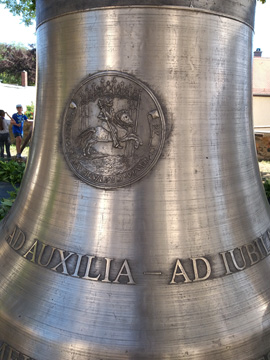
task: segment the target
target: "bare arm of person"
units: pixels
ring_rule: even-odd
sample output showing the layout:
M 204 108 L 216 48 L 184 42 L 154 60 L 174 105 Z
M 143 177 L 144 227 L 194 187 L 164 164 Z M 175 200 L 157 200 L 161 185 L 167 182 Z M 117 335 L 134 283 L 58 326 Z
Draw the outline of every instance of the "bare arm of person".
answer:
M 11 121 L 12 119 L 12 118 L 6 111 L 5 113 L 10 119 Z

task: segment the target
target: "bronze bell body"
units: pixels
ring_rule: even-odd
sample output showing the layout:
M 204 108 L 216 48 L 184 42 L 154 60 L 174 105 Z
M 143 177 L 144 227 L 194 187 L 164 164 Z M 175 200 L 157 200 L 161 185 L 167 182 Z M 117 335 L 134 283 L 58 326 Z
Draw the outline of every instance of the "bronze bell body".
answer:
M 254 144 L 252 118 L 251 67 L 255 0 L 211 0 L 127 1 L 37 0 L 38 80 L 36 121 L 28 164 L 19 195 L 11 211 L 1 224 L 0 277 L 0 359 L 74 360 L 266 360 L 270 358 L 270 316 L 269 311 L 270 285 L 268 277 L 270 266 L 270 224 L 269 209 L 260 178 Z

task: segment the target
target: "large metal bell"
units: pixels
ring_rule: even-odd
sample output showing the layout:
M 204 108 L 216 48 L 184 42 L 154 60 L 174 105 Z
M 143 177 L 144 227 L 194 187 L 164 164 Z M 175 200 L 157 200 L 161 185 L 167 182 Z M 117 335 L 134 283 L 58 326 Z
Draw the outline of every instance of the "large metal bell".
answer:
M 259 173 L 253 137 L 251 80 L 253 27 L 256 0 L 101 0 L 37 0 L 38 80 L 36 121 L 28 164 L 19 195 L 12 210 L 0 225 L 0 360 L 265 360 L 270 359 L 270 280 L 270 216 Z

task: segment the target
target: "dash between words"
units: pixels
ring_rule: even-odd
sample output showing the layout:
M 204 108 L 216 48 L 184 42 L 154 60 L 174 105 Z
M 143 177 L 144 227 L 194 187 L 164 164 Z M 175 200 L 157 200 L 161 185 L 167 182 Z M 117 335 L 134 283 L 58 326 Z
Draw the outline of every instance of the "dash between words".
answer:
M 11 248 L 22 256 L 27 260 L 37 265 L 65 275 L 92 281 L 99 281 L 105 283 L 136 285 L 136 279 L 134 265 L 127 259 L 120 260 L 107 257 L 99 257 L 96 255 L 80 254 L 67 250 L 60 249 L 44 243 L 36 238 L 32 242 L 26 241 L 26 235 L 19 227 L 15 226 L 14 230 L 5 238 Z M 145 271 L 143 275 L 165 275 L 169 285 L 199 282 L 233 274 L 246 269 L 258 263 L 270 255 L 270 232 L 268 228 L 264 234 L 248 243 L 236 248 L 221 252 L 215 255 L 196 256 L 186 259 L 177 258 L 173 264 L 169 265 L 169 274 L 164 274 L 160 271 Z M 222 266 L 216 266 L 217 262 L 221 262 Z

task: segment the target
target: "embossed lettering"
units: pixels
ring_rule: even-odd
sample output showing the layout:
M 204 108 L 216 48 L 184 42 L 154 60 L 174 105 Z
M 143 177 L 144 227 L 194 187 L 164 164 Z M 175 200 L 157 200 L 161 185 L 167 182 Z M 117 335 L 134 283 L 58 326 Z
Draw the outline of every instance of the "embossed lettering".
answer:
M 202 257 L 198 257 L 196 258 L 191 258 L 191 259 L 193 262 L 193 266 L 195 277 L 194 282 L 199 281 L 203 281 L 209 278 L 211 274 L 211 267 L 210 263 L 206 258 Z M 206 268 L 206 272 L 205 276 L 201 277 L 199 277 L 198 268 L 198 262 L 201 261 L 205 264 Z
M 68 271 L 67 270 L 66 261 L 75 253 L 71 252 L 65 257 L 64 255 L 64 251 L 59 249 L 56 250 L 59 252 L 61 260 L 61 262 L 54 267 L 50 269 L 56 272 L 58 267 L 62 266 L 62 268 L 63 268 L 61 273 L 66 274 L 64 275 L 69 275 Z
M 95 281 L 99 280 L 100 276 L 100 274 L 96 277 L 90 277 L 89 274 L 91 267 L 93 258 L 94 260 L 95 258 L 95 256 L 91 256 L 87 255 L 87 259 L 88 259 L 86 268 L 85 275 L 81 278 Z
M 233 263 L 236 269 L 240 271 L 244 270 L 246 267 L 246 262 L 245 258 L 243 254 L 242 248 L 235 248 L 237 249 L 229 250 L 228 253 L 230 253 Z M 236 250 L 240 250 L 238 251 L 240 252 L 243 263 L 243 265 L 241 266 L 237 264 L 237 261 L 235 255 Z
M 192 282 L 188 276 L 180 260 L 178 258 L 177 260 L 174 269 L 173 275 L 171 280 L 170 283 L 171 284 L 176 284 L 175 278 L 177 277 L 175 276 L 183 276 L 185 280 L 183 281 L 186 283 L 190 283 Z M 178 268 L 181 271 L 179 272 L 178 273 Z
M 103 282 L 108 283 L 112 282 L 109 279 L 109 278 L 111 263 L 114 259 L 109 258 L 105 258 L 106 262 L 105 275 L 103 280 L 100 280 Z
M 263 243 L 261 238 L 258 238 L 253 241 L 256 243 L 256 244 L 260 254 L 262 260 L 263 259 L 267 256 L 263 253 L 263 252 L 260 245 L 261 244 L 266 252 L 267 254 L 267 249 L 265 247 L 264 243 Z
M 35 242 L 27 252 L 24 256 L 26 258 L 30 261 L 34 263 L 35 263 L 36 254 L 37 250 L 38 240 L 35 241 Z M 30 254 L 33 256 L 30 259 L 26 257 Z
M 250 243 L 242 246 L 243 247 L 238 247 L 232 250 L 221 252 L 220 254 L 222 258 L 226 271 L 225 275 L 231 274 L 237 271 L 241 271 L 245 269 L 249 266 L 256 264 L 270 254 L 270 252 L 267 248 L 265 241 L 262 236 L 261 236 Z
M 56 248 L 48 246 L 48 245 L 42 243 L 42 247 L 39 254 L 37 262 L 38 264 L 39 265 L 43 267 L 47 267 L 50 263 L 53 257 L 54 253 L 56 249 Z M 43 264 L 42 261 L 42 257 L 45 257 L 45 250 L 48 249 L 50 250 L 50 254 L 46 263 Z
M 245 245 L 245 247 L 247 251 L 250 261 L 251 265 L 253 265 L 260 261 L 261 259 L 260 254 L 257 249 L 256 249 L 254 244 L 247 244 L 249 245 Z M 255 243 L 256 245 L 256 242 Z
M 17 227 L 15 227 L 13 233 L 6 238 L 7 243 L 16 251 L 20 250 L 23 246 L 25 242 L 26 238 L 26 237 L 22 230 L 21 230 Z
M 220 254 L 222 257 L 226 270 L 226 275 L 231 274 L 233 270 L 232 269 L 229 264 L 229 260 L 233 262 L 232 263 L 237 270 L 240 271 L 244 270 L 247 266 L 246 261 L 242 250 L 243 249 L 238 247 L 238 248 L 221 253 Z M 242 266 L 241 267 L 240 261 L 242 262 Z M 227 253 L 228 257 L 227 259 L 226 255 Z
M 45 268 L 76 278 L 107 283 L 135 285 L 135 282 L 128 261 L 106 257 L 101 258 L 96 255 L 78 254 L 71 251 L 59 249 L 43 243 L 36 238 L 30 247 L 30 245 L 26 246 L 26 236 L 24 232 L 16 226 L 11 233 L 5 239 L 12 249 L 29 261 Z M 261 236 L 252 241 L 237 248 L 210 255 L 193 257 L 186 259 L 176 259 L 170 278 L 169 284 L 186 283 L 190 283 L 208 280 L 213 273 L 215 277 L 229 275 L 247 268 L 256 264 L 270 254 L 270 233 L 268 228 Z M 217 261 L 214 257 L 220 256 L 226 271 L 225 273 L 212 268 Z M 146 271 L 142 274 L 147 275 L 153 274 L 167 276 L 165 272 L 156 271 Z M 121 261 L 120 271 L 118 265 L 120 260 Z M 125 176 L 122 172 L 121 177 Z
M 94 276 L 89 274 L 93 271 L 92 267 L 95 260 L 99 261 L 96 256 L 84 255 L 55 248 L 43 243 L 36 239 L 35 239 L 34 243 L 21 255 L 26 259 L 31 262 L 59 273 L 71 276 L 76 278 L 80 278 L 93 281 L 100 281 L 104 283 L 110 283 L 114 282 L 110 278 L 110 274 L 113 258 L 100 258 L 99 263 L 104 264 L 104 270 L 100 269 L 100 273 Z M 124 260 L 116 277 L 114 283 L 125 284 L 131 285 L 135 283 L 127 260 Z M 18 240 L 21 246 L 21 231 L 14 230 L 12 234 L 7 238 L 10 244 L 15 244 L 15 248 L 18 248 Z M 51 263 L 53 267 L 49 267 Z M 101 275 L 104 278 L 101 280 Z M 58 261 L 60 256 L 60 262 Z
M 9 350 L 7 360 L 19 360 L 19 352 L 11 347 L 9 347 Z
M 23 359 L 21 360 L 31 360 L 31 358 L 23 354 L 22 355 Z
M 188 274 L 187 271 L 184 266 L 180 259 L 177 259 L 170 284 L 176 284 L 182 281 L 176 281 L 176 277 L 182 276 L 184 280 L 184 283 L 189 283 L 207 280 L 210 276 L 212 271 L 211 266 L 209 260 L 204 257 L 193 257 L 195 258 L 190 258 L 189 261 L 191 261 L 191 265 L 193 269 L 194 275 L 194 279 L 192 280 Z
M 122 275 L 122 277 L 127 277 L 128 281 L 127 284 L 135 284 L 134 280 L 133 279 L 129 265 L 127 260 L 124 260 L 124 261 L 118 274 L 116 278 L 113 282 L 114 283 L 119 283 L 119 279 Z
M 79 277 L 78 273 L 80 268 L 81 262 L 83 255 L 77 254 L 76 253 L 77 257 L 77 260 L 75 270 L 73 274 L 71 275 L 74 277 Z
M 221 252 L 220 254 L 222 257 L 224 265 L 225 265 L 226 272 L 225 276 L 226 275 L 232 274 L 231 269 L 230 271 L 229 265 L 227 260 L 226 255 L 227 252 Z
M 22 353 L 21 353 L 9 345 L 3 342 L 0 348 L 0 360 L 34 360 L 34 359 Z
M 267 256 L 270 254 L 270 250 L 267 249 L 266 245 L 262 236 L 259 238 L 261 244 L 263 247 L 266 253 L 266 257 Z M 269 232 L 266 233 L 269 234 Z

